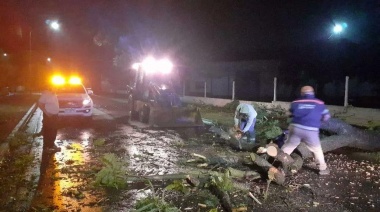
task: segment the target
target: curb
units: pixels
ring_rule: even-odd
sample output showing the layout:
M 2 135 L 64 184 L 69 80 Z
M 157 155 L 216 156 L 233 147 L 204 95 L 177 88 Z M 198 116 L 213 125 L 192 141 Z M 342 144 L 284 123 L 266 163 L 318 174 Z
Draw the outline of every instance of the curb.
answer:
M 25 128 L 30 119 L 33 115 L 37 108 L 37 104 L 35 102 L 19 122 L 6 139 L 5 142 L 0 145 L 0 161 L 6 153 L 9 153 L 9 144 L 8 142 L 11 137 L 16 133 Z

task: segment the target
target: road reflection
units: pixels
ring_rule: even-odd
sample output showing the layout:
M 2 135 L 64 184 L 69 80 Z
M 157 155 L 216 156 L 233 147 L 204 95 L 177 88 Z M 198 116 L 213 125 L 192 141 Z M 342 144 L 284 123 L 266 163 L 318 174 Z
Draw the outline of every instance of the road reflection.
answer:
M 31 211 L 52 210 L 79 211 L 102 211 L 100 207 L 97 207 L 98 198 L 86 190 L 89 185 L 84 176 L 84 172 L 85 163 L 89 160 L 89 156 L 86 150 L 88 146 L 88 140 L 90 133 L 86 132 L 82 132 L 81 136 L 79 136 L 81 140 L 56 140 L 56 145 L 60 147 L 62 151 L 54 153 L 48 152 L 43 152 L 42 155 L 40 171 L 40 177 L 35 196 L 31 205 Z M 57 138 L 64 136 L 60 135 L 59 134 Z

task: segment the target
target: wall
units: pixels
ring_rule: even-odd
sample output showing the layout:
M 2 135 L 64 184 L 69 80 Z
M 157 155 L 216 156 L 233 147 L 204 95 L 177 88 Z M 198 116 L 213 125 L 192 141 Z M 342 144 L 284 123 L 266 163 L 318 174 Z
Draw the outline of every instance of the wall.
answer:
M 243 96 L 250 97 L 250 99 L 267 99 L 272 97 L 273 89 L 273 79 L 278 73 L 278 68 L 281 62 L 274 60 L 257 60 L 253 61 L 224 62 L 214 63 L 200 63 L 191 67 L 186 74 L 187 77 L 186 82 L 186 93 L 190 95 L 195 95 L 204 96 L 204 87 L 196 86 L 197 85 L 201 85 L 205 80 L 207 83 L 207 95 L 211 97 L 228 97 L 232 95 L 232 81 L 236 80 L 236 94 Z

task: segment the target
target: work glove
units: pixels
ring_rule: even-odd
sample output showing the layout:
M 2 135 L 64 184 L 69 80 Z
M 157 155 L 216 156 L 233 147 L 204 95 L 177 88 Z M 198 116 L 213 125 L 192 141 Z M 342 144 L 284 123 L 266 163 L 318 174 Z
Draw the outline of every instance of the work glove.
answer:
M 240 140 L 243 134 L 243 133 L 238 131 L 238 132 L 235 133 L 235 138 L 238 140 Z

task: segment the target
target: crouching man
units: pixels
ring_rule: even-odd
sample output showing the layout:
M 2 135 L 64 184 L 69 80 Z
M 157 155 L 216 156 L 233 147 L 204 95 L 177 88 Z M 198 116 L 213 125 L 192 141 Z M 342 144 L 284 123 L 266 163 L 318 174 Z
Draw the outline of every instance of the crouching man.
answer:
M 235 137 L 239 140 L 245 140 L 248 142 L 255 142 L 255 132 L 254 128 L 256 121 L 257 113 L 253 107 L 253 106 L 249 104 L 242 103 L 237 106 L 237 107 L 235 111 L 234 121 L 235 125 L 234 127 L 236 132 Z
M 322 121 L 327 121 L 330 117 L 329 110 L 325 107 L 324 102 L 316 98 L 315 97 L 313 88 L 310 86 L 305 86 L 301 88 L 301 98 L 292 102 L 289 110 L 291 114 L 292 120 L 289 127 L 289 136 L 285 143 L 281 148 L 284 152 L 290 155 L 293 151 L 301 143 L 299 142 L 304 142 L 309 150 L 314 154 L 314 159 L 319 169 L 319 175 L 328 175 L 330 172 L 325 161 L 323 152 L 321 146 L 319 135 L 319 129 Z

